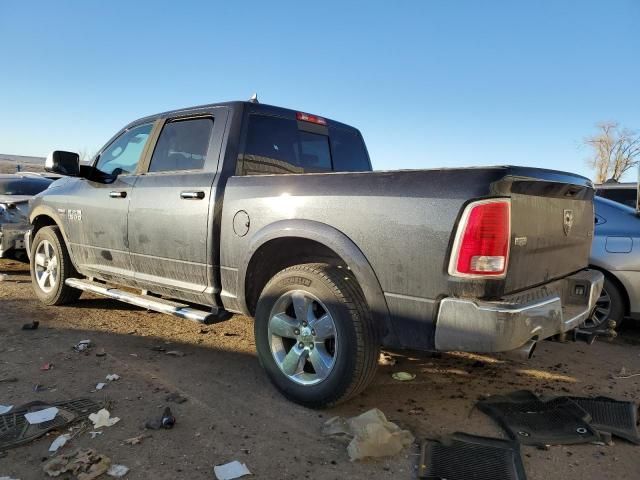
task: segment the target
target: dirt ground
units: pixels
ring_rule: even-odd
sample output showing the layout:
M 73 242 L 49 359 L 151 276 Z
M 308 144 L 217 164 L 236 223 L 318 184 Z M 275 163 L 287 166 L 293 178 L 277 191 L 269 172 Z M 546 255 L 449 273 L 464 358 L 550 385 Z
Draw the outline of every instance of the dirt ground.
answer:
M 17 382 L 0 384 L 0 405 L 18 405 L 35 400 L 58 401 L 81 397 L 110 401 L 112 414 L 122 420 L 93 439 L 88 432 L 75 437 L 62 451 L 68 452 L 80 447 L 91 448 L 130 468 L 128 479 L 212 479 L 214 465 L 236 460 L 246 463 L 256 478 L 277 479 L 408 479 L 415 478 L 416 448 L 409 448 L 397 457 L 351 463 L 342 442 L 321 436 L 322 423 L 334 415 L 353 416 L 375 407 L 420 439 L 458 431 L 500 437 L 503 433 L 482 413 L 472 408 L 480 396 L 527 388 L 542 394 L 606 395 L 621 399 L 640 400 L 640 377 L 614 380 L 609 377 L 624 367 L 628 373 L 640 372 L 640 326 L 628 323 L 621 337 L 613 342 L 556 344 L 547 341 L 540 345 L 533 360 L 526 362 L 464 354 L 431 355 L 395 352 L 396 366 L 381 366 L 374 382 L 360 397 L 327 411 L 311 411 L 286 401 L 268 382 L 255 357 L 251 319 L 237 316 L 225 323 L 203 326 L 85 294 L 73 307 L 43 307 L 34 297 L 26 265 L 0 260 L 0 272 L 9 275 L 0 285 L 0 379 L 17 376 Z M 554 446 L 547 450 L 523 446 L 523 456 L 528 479 L 637 479 L 640 475 L 640 447 L 615 439 L 614 445 Z M 0 477 L 5 475 L 24 480 L 45 478 L 41 465 L 49 458 L 48 448 L 55 434 L 0 455 Z M 151 436 L 138 445 L 125 445 L 122 440 L 142 434 L 145 420 L 159 415 L 168 404 L 178 421 L 172 430 L 150 431 Z M 413 382 L 400 383 L 391 378 L 392 371 L 413 371 L 417 376 Z M 86 354 L 73 352 L 72 345 L 89 338 L 96 346 Z M 122 376 L 98 392 L 94 387 L 111 372 Z M 181 404 L 166 402 L 165 397 L 175 391 L 189 399 Z M 20 326 L 35 319 L 41 321 L 39 330 L 23 331 Z M 159 346 L 185 354 L 175 357 L 152 349 Z M 41 371 L 44 363 L 53 363 L 52 370 Z M 45 390 L 34 392 L 36 383 Z M 103 348 L 106 356 L 95 356 Z

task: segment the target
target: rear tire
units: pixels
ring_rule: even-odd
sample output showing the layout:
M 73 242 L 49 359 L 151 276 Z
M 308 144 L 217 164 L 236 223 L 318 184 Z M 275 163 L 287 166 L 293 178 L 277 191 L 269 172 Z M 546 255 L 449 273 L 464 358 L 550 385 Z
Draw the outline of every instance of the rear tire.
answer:
M 66 278 L 78 278 L 79 276 L 72 263 L 66 246 L 58 227 L 54 226 L 48 226 L 40 229 L 35 236 L 32 243 L 30 269 L 34 291 L 39 300 L 46 305 L 62 305 L 77 301 L 83 291 L 65 285 Z
M 589 317 L 581 327 L 586 330 L 595 331 L 604 328 L 608 328 L 607 324 L 610 319 L 616 321 L 616 331 L 624 319 L 625 305 L 623 296 L 619 289 L 609 278 L 605 277 L 603 289 L 599 298 L 596 303 L 596 307 Z
M 257 304 L 255 323 L 255 340 L 259 360 L 273 384 L 290 400 L 310 408 L 325 408 L 347 400 L 364 390 L 375 375 L 380 347 L 379 337 L 372 321 L 370 312 L 359 286 L 349 270 L 319 263 L 292 266 L 277 273 L 266 285 Z

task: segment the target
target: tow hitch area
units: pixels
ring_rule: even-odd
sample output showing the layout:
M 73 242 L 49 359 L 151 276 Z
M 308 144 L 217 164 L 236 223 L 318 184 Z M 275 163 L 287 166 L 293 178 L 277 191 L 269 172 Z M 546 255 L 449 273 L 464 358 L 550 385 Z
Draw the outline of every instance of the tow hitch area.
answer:
M 602 337 L 610 341 L 614 339 L 617 335 L 616 329 L 616 322 L 613 320 L 608 320 L 607 325 L 602 327 L 601 329 L 593 330 L 588 330 L 577 328 L 572 331 L 572 341 L 582 341 L 590 345 L 593 344 L 598 337 Z

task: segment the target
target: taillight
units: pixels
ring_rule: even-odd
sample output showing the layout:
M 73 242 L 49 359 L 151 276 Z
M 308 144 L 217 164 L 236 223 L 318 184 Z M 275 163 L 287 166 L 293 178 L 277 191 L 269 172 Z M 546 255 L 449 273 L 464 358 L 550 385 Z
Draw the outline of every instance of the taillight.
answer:
M 476 201 L 468 205 L 463 213 L 454 244 L 449 269 L 449 275 L 465 277 L 505 276 L 508 263 L 510 236 L 510 201 L 506 199 Z
M 304 121 L 321 125 L 327 125 L 327 122 L 325 118 L 301 112 L 297 112 L 296 116 L 297 120 L 302 121 Z

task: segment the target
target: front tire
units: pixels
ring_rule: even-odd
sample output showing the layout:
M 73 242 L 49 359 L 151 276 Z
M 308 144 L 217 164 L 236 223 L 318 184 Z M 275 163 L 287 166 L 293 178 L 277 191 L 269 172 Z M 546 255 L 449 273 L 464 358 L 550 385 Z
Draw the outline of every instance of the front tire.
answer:
M 371 315 L 360 288 L 350 271 L 325 264 L 303 264 L 287 268 L 275 275 L 266 285 L 257 304 L 255 324 L 255 340 L 259 360 L 274 385 L 290 400 L 311 408 L 322 408 L 331 406 L 349 399 L 364 390 L 374 377 L 380 348 L 378 335 L 371 319 Z
M 46 305 L 61 305 L 75 302 L 80 296 L 82 291 L 65 285 L 66 278 L 76 278 L 80 275 L 74 268 L 64 241 L 58 227 L 54 226 L 48 226 L 40 229 L 35 236 L 32 243 L 30 269 L 34 291 L 39 300 Z

